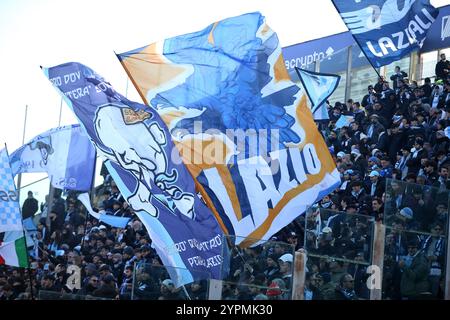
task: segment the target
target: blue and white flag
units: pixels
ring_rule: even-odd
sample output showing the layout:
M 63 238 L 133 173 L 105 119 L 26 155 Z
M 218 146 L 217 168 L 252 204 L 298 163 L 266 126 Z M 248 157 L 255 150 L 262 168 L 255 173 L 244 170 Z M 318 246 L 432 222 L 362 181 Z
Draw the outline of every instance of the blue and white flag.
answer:
M 421 48 L 426 38 L 428 31 L 438 15 L 439 11 L 431 5 L 429 0 L 366 0 L 362 1 L 354 0 L 332 0 L 335 6 L 347 26 L 371 63 L 375 67 L 380 67 L 391 63 L 398 60 L 416 50 Z
M 114 216 L 105 213 L 95 212 L 92 208 L 89 197 L 89 193 L 83 193 L 78 195 L 78 199 L 85 207 L 88 213 L 92 216 L 100 221 L 105 223 L 113 227 L 120 228 L 125 228 L 131 219 L 132 218 Z
M 450 126 L 449 126 L 445 128 L 444 131 L 445 136 L 450 139 Z
M 352 116 L 341 115 L 339 119 L 336 122 L 335 126 L 338 130 L 339 129 L 343 127 L 347 127 L 354 121 L 354 117 Z
M 332 95 L 338 86 L 341 78 L 339 75 L 335 75 L 322 73 L 313 72 L 295 67 L 296 71 L 301 82 L 312 104 L 311 111 L 315 120 L 324 120 L 329 119 L 327 107 L 325 103 L 328 98 Z
M 88 67 L 78 63 L 68 63 L 43 70 L 45 74 L 64 98 L 77 117 L 101 155 L 107 159 L 106 166 L 117 185 L 121 193 L 144 224 L 152 240 L 152 243 L 177 287 L 197 279 L 212 277 L 219 280 L 221 271 L 223 233 L 211 211 L 204 205 L 196 195 L 194 181 L 179 157 L 179 153 L 172 141 L 166 126 L 154 109 L 129 100 L 115 91 L 110 84 Z
M 23 231 L 22 218 L 20 210 L 18 193 L 16 190 L 8 155 L 6 148 L 5 148 L 0 151 L 0 232 L 17 231 Z
M 52 129 L 37 136 L 29 142 L 21 147 L 11 154 L 11 165 L 14 176 L 20 173 L 39 172 L 47 172 L 52 184 L 55 188 L 86 191 L 91 189 L 94 172 L 96 157 L 95 149 L 90 142 L 88 137 L 83 131 L 79 124 L 53 128 Z

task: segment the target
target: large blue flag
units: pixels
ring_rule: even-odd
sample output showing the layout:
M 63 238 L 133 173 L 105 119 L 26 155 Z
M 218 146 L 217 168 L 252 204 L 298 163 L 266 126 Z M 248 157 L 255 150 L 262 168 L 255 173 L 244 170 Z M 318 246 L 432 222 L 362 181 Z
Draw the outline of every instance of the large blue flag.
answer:
M 331 74 L 318 73 L 302 69 L 295 67 L 296 71 L 301 82 L 312 104 L 311 111 L 315 120 L 324 120 L 329 119 L 327 107 L 325 103 L 327 99 L 331 96 L 338 86 L 340 81 L 340 76 Z
M 10 157 L 11 165 L 14 176 L 20 173 L 39 172 L 47 172 L 53 186 L 57 188 L 83 191 L 87 191 L 91 189 L 94 176 L 94 172 L 96 157 L 95 149 L 89 140 L 89 138 L 83 131 L 79 124 L 76 124 L 52 129 L 35 137 L 29 142 L 12 153 Z
M 335 6 L 349 29 L 371 63 L 374 67 L 378 67 L 386 65 L 398 60 L 412 52 L 421 48 L 427 35 L 428 31 L 438 15 L 439 11 L 431 5 L 429 0 L 366 0 L 362 1 L 352 0 L 332 0 Z
M 22 231 L 23 228 L 18 196 L 14 182 L 11 168 L 8 155 L 6 148 L 0 150 L 0 232 L 17 231 Z
M 153 109 L 127 99 L 115 91 L 110 84 L 88 67 L 78 63 L 68 63 L 43 70 L 47 76 L 62 95 L 77 117 L 101 155 L 107 159 L 106 166 L 122 194 L 144 224 L 161 259 L 165 266 L 178 268 L 168 268 L 172 280 L 179 286 L 201 277 L 207 278 L 209 274 L 216 279 L 220 278 L 220 266 L 223 260 L 222 253 L 222 232 L 213 214 L 201 201 L 196 194 L 194 182 L 188 171 L 180 161 L 178 152 L 164 123 Z
M 155 108 L 170 129 L 174 141 L 182 152 L 183 161 L 197 182 L 202 196 L 213 211 L 227 234 L 238 237 L 235 242 L 244 248 L 266 240 L 304 212 L 309 207 L 340 184 L 339 174 L 308 107 L 304 91 L 292 81 L 286 69 L 277 34 L 270 28 L 261 14 L 256 12 L 218 21 L 197 32 L 178 36 L 118 55 L 120 60 L 145 102 Z

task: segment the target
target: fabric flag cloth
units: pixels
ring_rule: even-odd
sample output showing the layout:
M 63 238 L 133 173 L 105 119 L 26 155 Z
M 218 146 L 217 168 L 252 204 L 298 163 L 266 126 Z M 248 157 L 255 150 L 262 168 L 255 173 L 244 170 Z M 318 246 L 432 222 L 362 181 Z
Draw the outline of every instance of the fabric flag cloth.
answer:
M 445 136 L 450 139 L 450 126 L 449 126 L 445 128 L 444 131 Z
M 5 242 L 15 241 L 15 240 L 23 237 L 25 232 L 25 236 L 27 248 L 34 246 L 35 246 L 35 241 L 37 234 L 37 228 L 35 225 L 32 217 L 25 219 L 22 221 L 23 225 L 23 230 L 17 231 L 11 231 L 5 232 L 3 240 Z
M 339 129 L 343 127 L 347 127 L 354 121 L 354 117 L 353 116 L 349 116 L 341 115 L 339 119 L 336 122 L 335 126 L 338 130 Z
M 129 100 L 115 91 L 110 84 L 88 67 L 78 63 L 68 63 L 43 70 L 76 115 L 99 152 L 106 160 L 106 167 L 126 200 L 145 226 L 160 257 L 177 287 L 198 279 L 211 278 L 220 279 L 222 256 L 222 241 L 223 233 L 214 216 L 196 195 L 194 181 L 180 159 L 166 126 L 154 110 L 146 106 Z
M 113 227 L 121 228 L 125 228 L 131 219 L 131 218 L 122 217 L 118 217 L 106 214 L 107 213 L 98 213 L 93 210 L 90 202 L 89 195 L 88 193 L 83 193 L 78 195 L 78 199 L 85 207 L 89 214 L 100 221 L 105 223 Z
M 307 106 L 306 97 L 299 87 L 291 80 L 285 66 L 277 35 L 265 22 L 265 18 L 257 12 L 226 19 L 212 24 L 200 31 L 175 37 L 118 55 L 119 59 L 144 101 L 156 109 L 169 128 L 185 164 L 196 181 L 202 196 L 217 218 L 224 231 L 242 247 L 251 246 L 266 240 L 301 214 L 311 205 L 339 185 L 340 178 L 333 161 Z
M 39 172 L 47 172 L 52 184 L 55 188 L 86 191 L 91 189 L 94 172 L 96 157 L 95 149 L 90 142 L 88 137 L 83 131 L 79 124 L 53 128 L 52 129 L 37 136 L 29 142 L 21 147 L 11 154 L 11 166 L 13 170 L 14 176 L 20 173 Z
M 16 190 L 10 165 L 8 153 L 6 147 L 0 151 L 0 232 L 17 231 L 23 231 L 22 218 L 20 210 L 18 193 Z
M 25 243 L 24 236 L 14 241 L 8 242 L 0 242 L 0 265 L 7 265 L 17 267 L 28 267 L 28 260 L 27 251 Z
M 439 11 L 431 5 L 429 0 L 406 0 L 402 1 L 394 0 L 367 0 L 363 1 L 333 0 L 334 5 L 357 42 L 374 68 L 383 66 L 398 60 L 414 51 L 421 48 L 427 36 L 428 31 L 438 15 Z
M 341 78 L 339 75 L 320 73 L 310 71 L 295 67 L 298 76 L 312 104 L 311 109 L 313 116 L 315 120 L 325 120 L 329 119 L 327 107 L 325 103 L 327 100 L 334 92 L 338 86 Z

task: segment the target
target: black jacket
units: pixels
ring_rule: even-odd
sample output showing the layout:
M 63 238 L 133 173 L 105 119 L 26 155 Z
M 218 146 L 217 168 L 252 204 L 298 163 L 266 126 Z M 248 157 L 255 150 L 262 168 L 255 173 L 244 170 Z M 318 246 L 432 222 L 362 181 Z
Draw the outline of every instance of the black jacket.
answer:
M 34 215 L 38 210 L 38 201 L 34 198 L 27 198 L 24 202 L 22 209 L 22 216 L 24 220 L 30 217 L 33 217 Z
M 444 61 L 440 60 L 436 65 L 435 69 L 436 77 L 440 79 L 445 79 L 448 74 L 448 72 L 445 72 L 444 69 L 450 70 L 450 61 Z
M 395 91 L 398 87 L 398 81 L 400 80 L 404 80 L 402 79 L 407 78 L 407 73 L 403 72 L 405 71 L 400 71 L 400 74 L 395 74 L 390 77 L 390 78 L 393 82 L 393 88 Z
M 403 131 L 401 131 L 396 134 L 393 134 L 389 135 L 388 151 L 388 155 L 392 163 L 396 163 L 396 157 L 397 153 L 404 145 L 406 141 L 406 139 L 405 135 Z
M 422 148 L 414 159 L 413 156 L 408 160 L 406 164 L 408 167 L 408 172 L 417 174 L 419 171 L 421 167 L 421 160 L 427 156 L 427 154 L 426 150 L 423 149 Z

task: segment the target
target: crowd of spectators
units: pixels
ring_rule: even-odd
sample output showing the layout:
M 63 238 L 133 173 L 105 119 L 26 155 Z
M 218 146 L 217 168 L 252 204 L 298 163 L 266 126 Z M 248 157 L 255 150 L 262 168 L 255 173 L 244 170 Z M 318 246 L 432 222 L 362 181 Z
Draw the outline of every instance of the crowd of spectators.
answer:
M 408 75 L 398 67 L 389 80 L 380 77 L 377 83 L 369 86 L 365 96 L 328 106 L 330 120 L 318 124 L 341 175 L 342 185 L 312 208 L 275 235 L 269 242 L 253 248 L 231 250 L 228 275 L 223 284 L 222 299 L 246 299 L 263 300 L 290 299 L 294 252 L 302 248 L 308 253 L 304 298 L 308 300 L 339 299 L 344 300 L 369 299 L 366 270 L 371 261 L 374 225 L 381 222 L 386 225 L 385 257 L 383 283 L 383 299 L 443 298 L 446 240 L 448 220 L 450 152 L 450 141 L 445 132 L 450 123 L 450 64 L 443 54 L 436 68 L 436 78 L 433 83 L 427 78 L 422 86 L 408 79 Z M 142 224 L 122 196 L 106 170 L 102 168 L 105 183 L 96 189 L 92 200 L 95 210 L 118 216 L 131 218 L 125 229 L 109 227 L 89 215 L 74 193 L 69 192 L 64 199 L 56 188 L 50 204 L 49 199 L 39 207 L 31 192 L 23 207 L 23 217 L 35 219 L 37 229 L 33 234 L 35 244 L 30 252 L 30 269 L 0 266 L 0 300 L 31 299 L 44 299 L 65 294 L 74 297 L 100 299 L 207 299 L 207 281 L 195 282 L 177 290 L 151 244 L 151 240 Z M 80 289 L 74 287 L 69 269 L 73 271 L 74 267 L 81 272 Z M 346 126 L 336 125 L 343 114 L 350 120 Z

